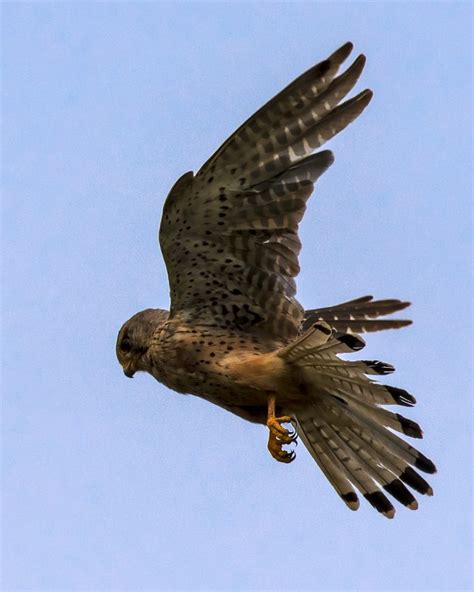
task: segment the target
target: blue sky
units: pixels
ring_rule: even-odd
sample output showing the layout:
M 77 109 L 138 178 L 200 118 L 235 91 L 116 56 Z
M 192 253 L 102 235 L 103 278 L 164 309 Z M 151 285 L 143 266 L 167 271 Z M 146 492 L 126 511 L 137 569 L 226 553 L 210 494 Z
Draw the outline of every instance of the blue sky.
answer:
M 463 590 L 471 588 L 471 500 L 470 267 L 471 66 L 470 3 L 200 3 L 11 3 L 3 5 L 3 430 L 3 587 L 7 590 Z M 367 356 L 392 362 L 398 369 L 391 382 L 416 394 L 419 403 L 410 413 L 426 430 L 421 449 L 436 461 L 440 473 L 433 478 L 435 497 L 421 500 L 418 513 L 400 508 L 394 521 L 385 520 L 365 504 L 354 514 L 342 504 L 301 445 L 292 466 L 277 464 L 266 451 L 266 429 L 244 422 L 203 401 L 170 392 L 145 374 L 126 381 L 115 359 L 115 336 L 122 322 L 139 309 L 168 306 L 167 278 L 155 237 L 164 197 L 179 174 L 199 167 L 232 130 L 284 85 L 349 39 L 369 60 L 359 87 L 375 90 L 374 100 L 360 119 L 327 146 L 335 151 L 336 162 L 319 183 L 301 229 L 304 246 L 298 296 L 305 306 L 328 305 L 366 294 L 411 299 L 412 328 L 368 336 Z

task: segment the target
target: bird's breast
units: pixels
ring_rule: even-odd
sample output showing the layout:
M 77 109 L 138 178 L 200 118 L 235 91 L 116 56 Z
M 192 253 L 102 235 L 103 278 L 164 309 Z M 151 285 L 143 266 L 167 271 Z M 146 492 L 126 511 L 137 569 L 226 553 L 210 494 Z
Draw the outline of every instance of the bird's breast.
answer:
M 188 328 L 170 326 L 161 331 L 151 353 L 149 372 L 159 381 L 177 392 L 193 394 L 220 405 L 239 404 L 252 404 L 266 400 L 266 393 L 276 387 L 278 378 L 282 371 L 282 360 L 273 355 L 263 351 L 259 352 L 255 340 L 244 335 L 195 326 Z

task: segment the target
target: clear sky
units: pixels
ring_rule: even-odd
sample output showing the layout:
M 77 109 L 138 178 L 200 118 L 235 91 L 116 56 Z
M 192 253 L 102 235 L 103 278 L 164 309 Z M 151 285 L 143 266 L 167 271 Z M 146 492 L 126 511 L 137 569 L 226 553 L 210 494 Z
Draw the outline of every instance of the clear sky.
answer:
M 3 238 L 4 242 L 3 413 L 3 585 L 5 590 L 468 590 L 471 584 L 471 507 L 470 262 L 471 70 L 470 3 L 455 3 L 40 3 L 3 4 Z M 356 514 L 346 510 L 301 444 L 292 466 L 277 464 L 266 451 L 267 430 L 247 423 L 203 401 L 170 392 L 145 374 L 126 380 L 114 356 L 116 333 L 123 321 L 143 307 L 168 307 L 167 280 L 156 237 L 163 201 L 176 176 L 199 167 L 232 130 L 284 85 L 349 39 L 369 60 L 358 89 L 372 87 L 376 97 L 361 118 L 327 146 L 335 151 L 336 162 L 319 183 L 302 226 L 303 249 L 298 294 L 305 307 L 333 304 L 366 294 L 411 299 L 412 328 L 369 336 L 365 357 L 391 361 L 398 369 L 391 382 L 415 393 L 419 404 L 408 413 L 426 430 L 420 448 L 436 461 L 440 472 L 432 479 L 436 496 L 422 499 L 417 513 L 400 507 L 393 522 L 383 518 L 365 503 Z

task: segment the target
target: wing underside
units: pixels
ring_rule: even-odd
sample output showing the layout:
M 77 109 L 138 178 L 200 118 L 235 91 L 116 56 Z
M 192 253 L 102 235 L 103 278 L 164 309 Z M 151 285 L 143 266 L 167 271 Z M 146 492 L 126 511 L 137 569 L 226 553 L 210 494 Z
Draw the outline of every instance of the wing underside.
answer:
M 298 333 L 305 312 L 295 298 L 296 288 L 294 279 L 299 271 L 298 257 L 301 247 L 297 230 L 316 180 L 334 162 L 330 151 L 312 153 L 357 118 L 372 98 L 369 89 L 342 103 L 357 81 L 366 60 L 360 55 L 343 74 L 336 76 L 339 67 L 352 50 L 350 42 L 298 78 L 259 110 L 234 133 L 203 166 L 194 178 L 189 172 L 174 187 L 165 204 L 160 231 L 160 242 L 168 270 L 171 293 L 171 315 L 187 313 L 200 320 L 227 329 L 236 329 L 285 341 Z

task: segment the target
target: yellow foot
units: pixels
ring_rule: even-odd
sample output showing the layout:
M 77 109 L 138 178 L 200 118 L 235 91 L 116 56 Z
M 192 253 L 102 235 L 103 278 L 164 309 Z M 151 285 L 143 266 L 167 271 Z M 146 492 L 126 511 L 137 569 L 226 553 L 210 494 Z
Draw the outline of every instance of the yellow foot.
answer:
M 267 425 L 269 429 L 269 433 L 268 448 L 273 458 L 280 462 L 289 463 L 295 459 L 296 455 L 294 451 L 289 452 L 282 449 L 283 445 L 287 445 L 293 443 L 297 443 L 297 436 L 296 432 L 288 430 L 281 425 L 283 423 L 290 423 L 292 418 L 288 416 L 278 417 L 270 415 L 267 420 Z

